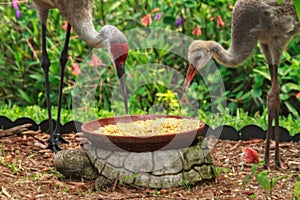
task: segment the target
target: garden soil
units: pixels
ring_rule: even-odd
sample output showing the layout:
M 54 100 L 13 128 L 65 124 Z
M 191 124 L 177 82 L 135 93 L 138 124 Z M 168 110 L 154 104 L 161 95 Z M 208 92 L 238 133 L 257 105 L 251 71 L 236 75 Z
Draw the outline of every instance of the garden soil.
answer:
M 293 199 L 294 194 L 293 189 L 295 183 L 300 172 L 300 143 L 281 143 L 280 150 L 285 167 L 284 169 L 277 169 L 273 160 L 274 154 L 271 155 L 271 161 L 269 177 L 274 178 L 282 176 L 278 181 L 272 191 L 265 191 L 258 183 L 254 175 L 245 186 L 243 182 L 251 172 L 251 168 L 252 164 L 245 163 L 241 158 L 243 147 L 251 147 L 257 151 L 259 155 L 259 159 L 263 161 L 264 147 L 264 140 L 238 141 L 219 140 L 213 147 L 216 138 L 208 138 L 207 142 L 211 149 L 211 155 L 218 173 L 216 177 L 213 181 L 200 183 L 194 186 L 187 185 L 186 187 L 155 190 L 147 188 L 143 188 L 132 185 L 126 185 L 119 181 L 112 181 L 111 185 L 100 191 L 94 191 L 94 181 L 79 180 L 79 181 L 65 179 L 61 174 L 56 171 L 53 165 L 54 155 L 51 151 L 46 149 L 47 144 L 48 134 L 31 131 L 25 131 L 20 134 L 0 138 L 0 199 L 64 199 L 103 199 L 107 200 L 138 199 L 217 199 L 221 200 L 256 199 Z M 72 133 L 68 134 L 64 134 L 64 138 L 70 143 L 63 144 L 61 148 L 81 148 L 82 142 L 82 138 L 77 134 Z M 272 143 L 272 153 L 274 152 L 274 143 Z M 262 171 L 263 167 L 259 167 L 257 171 Z

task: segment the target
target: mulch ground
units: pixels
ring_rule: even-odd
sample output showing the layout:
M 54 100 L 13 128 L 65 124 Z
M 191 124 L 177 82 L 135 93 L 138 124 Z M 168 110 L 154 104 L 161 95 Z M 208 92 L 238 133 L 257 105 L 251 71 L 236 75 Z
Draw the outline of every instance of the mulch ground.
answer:
M 30 131 L 23 131 L 21 134 L 2 137 L 0 139 L 0 199 L 105 199 L 109 200 L 126 199 L 226 199 L 230 200 L 235 199 L 250 199 L 256 197 L 256 199 L 271 199 L 270 196 L 274 199 L 293 199 L 293 188 L 298 176 L 300 173 L 300 143 L 281 143 L 280 149 L 285 169 L 277 169 L 272 158 L 270 177 L 286 176 L 279 180 L 273 189 L 272 194 L 263 190 L 254 177 L 249 182 L 246 186 L 242 184 L 247 175 L 251 173 L 251 164 L 246 164 L 242 162 L 241 155 L 243 147 L 251 147 L 259 153 L 260 160 L 263 160 L 264 146 L 264 141 L 259 140 L 232 142 L 234 141 L 219 140 L 211 149 L 211 154 L 213 161 L 219 172 L 215 180 L 190 187 L 155 190 L 121 184 L 113 185 L 106 188 L 102 191 L 95 191 L 93 181 L 83 181 L 66 180 L 57 172 L 53 166 L 54 153 L 44 148 L 49 135 L 42 133 Z M 81 137 L 77 134 L 72 133 L 63 135 L 69 143 L 63 144 L 63 148 L 80 148 L 81 144 Z M 207 143 L 211 145 L 215 139 L 209 138 Z M 260 166 L 259 171 L 264 170 Z

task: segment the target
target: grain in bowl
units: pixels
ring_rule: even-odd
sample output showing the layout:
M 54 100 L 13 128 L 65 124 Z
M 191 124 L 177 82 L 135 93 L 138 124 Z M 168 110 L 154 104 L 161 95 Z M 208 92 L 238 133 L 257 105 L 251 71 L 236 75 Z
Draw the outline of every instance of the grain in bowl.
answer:
M 135 121 L 128 123 L 122 123 L 110 124 L 99 128 L 94 131 L 94 133 L 115 136 L 148 136 L 163 135 L 167 135 L 174 134 L 182 132 L 186 132 L 198 129 L 202 124 L 199 120 L 186 118 L 157 118 L 153 120 L 141 120 Z

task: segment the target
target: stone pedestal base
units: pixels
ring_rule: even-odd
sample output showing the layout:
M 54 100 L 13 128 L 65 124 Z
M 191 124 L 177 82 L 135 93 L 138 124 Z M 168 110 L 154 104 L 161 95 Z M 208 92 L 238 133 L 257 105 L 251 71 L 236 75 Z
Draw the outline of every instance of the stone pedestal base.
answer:
M 215 175 L 214 167 L 207 146 L 202 142 L 203 140 L 199 138 L 198 143 L 188 148 L 184 148 L 180 149 L 140 153 L 126 152 L 119 152 L 106 150 L 94 147 L 92 144 L 85 145 L 85 149 L 90 160 L 97 170 L 100 175 L 111 180 L 119 179 L 120 182 L 127 183 L 150 188 L 168 188 L 181 186 L 192 185 L 200 181 L 213 179 Z

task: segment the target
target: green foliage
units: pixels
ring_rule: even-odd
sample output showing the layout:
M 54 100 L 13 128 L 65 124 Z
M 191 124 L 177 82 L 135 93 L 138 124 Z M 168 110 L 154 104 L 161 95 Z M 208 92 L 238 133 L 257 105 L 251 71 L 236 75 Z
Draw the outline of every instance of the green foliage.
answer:
M 216 175 L 218 175 L 222 173 L 229 173 L 230 172 L 230 168 L 218 167 L 216 167 L 215 169 L 214 167 Z
M 264 170 L 260 172 L 256 175 L 256 179 L 260 185 L 265 189 L 263 190 L 269 190 L 271 191 L 274 186 L 275 186 L 279 179 L 282 179 L 287 176 L 281 176 L 274 178 L 268 178 L 268 170 Z
M 274 187 L 278 181 L 279 180 L 284 178 L 288 176 L 286 175 L 285 175 L 277 177 L 273 177 L 269 178 L 268 176 L 268 172 L 267 170 L 263 170 L 256 175 L 256 179 L 257 181 L 260 185 L 265 191 L 267 196 L 270 196 L 272 199 L 272 192 Z M 269 194 L 267 194 L 267 191 L 269 191 Z
M 300 173 L 298 176 L 297 182 L 295 183 L 294 190 L 294 196 L 296 200 L 299 200 L 300 198 Z
M 294 3 L 296 10 L 298 18 L 299 20 L 300 18 L 300 2 L 298 0 L 294 0 Z
M 16 162 L 13 162 L 8 159 L 5 158 L 7 158 L 5 153 L 5 149 L 4 151 L 3 146 L 0 146 L 0 164 L 4 166 L 5 167 L 9 168 L 11 170 L 12 174 L 15 174 L 19 172 L 20 170 L 20 166 L 17 165 L 18 162 L 17 157 L 15 161 Z
M 266 195 L 266 199 L 268 199 L 268 195 L 272 200 L 272 191 L 275 186 L 279 180 L 287 177 L 291 177 L 293 175 L 284 175 L 276 177 L 269 177 L 268 174 L 269 171 L 267 170 L 258 171 L 259 166 L 265 165 L 264 164 L 264 162 L 260 162 L 260 163 L 252 165 L 251 174 L 247 175 L 245 179 L 243 181 L 243 186 L 245 187 L 246 185 L 255 174 L 256 174 L 256 180 L 259 184 L 265 191 Z
M 235 5 L 233 0 L 222 0 L 212 1 L 208 0 L 198 1 L 193 0 L 144 1 L 122 0 L 116 2 L 104 0 L 104 4 L 95 3 L 93 16 L 95 27 L 98 31 L 104 24 L 116 25 L 120 30 L 125 31 L 143 27 L 141 20 L 146 14 L 151 14 L 153 21 L 148 28 L 161 28 L 176 31 L 194 39 L 215 40 L 227 48 L 231 39 L 231 11 L 230 6 Z M 44 76 L 40 66 L 41 48 L 41 25 L 36 12 L 30 4 L 21 3 L 19 5 L 22 15 L 19 19 L 15 19 L 15 10 L 7 5 L 0 5 L 1 24 L 0 63 L 0 94 L 1 104 L 34 105 L 45 107 Z M 227 68 L 221 65 L 218 66 L 218 71 L 211 71 L 208 65 L 204 70 L 208 78 L 197 75 L 188 92 L 191 97 L 200 105 L 200 118 L 208 119 L 209 114 L 216 106 L 221 114 L 224 110 L 231 115 L 241 114 L 241 110 L 247 111 L 247 115 L 261 118 L 259 123 L 265 125 L 265 109 L 267 94 L 270 88 L 270 78 L 267 65 L 260 50 L 256 48 L 250 58 L 237 68 Z M 99 56 L 102 62 L 101 66 L 93 68 L 87 64 L 93 51 L 81 39 L 76 37 L 76 33 L 72 33 L 70 42 L 69 59 L 64 84 L 63 104 L 65 109 L 73 109 L 74 101 L 80 101 L 84 98 L 78 97 L 82 92 L 89 92 L 89 86 L 93 84 L 97 87 L 95 97 L 97 105 L 88 105 L 84 103 L 85 109 L 91 109 L 97 116 L 113 112 L 124 113 L 121 94 L 114 95 L 115 88 L 119 87 L 115 70 L 110 61 L 105 49 Z M 151 84 L 130 88 L 129 106 L 132 113 L 162 112 L 167 113 L 192 115 L 189 111 L 181 110 L 178 101 L 180 93 L 175 89 L 180 88 L 183 80 L 179 80 L 177 84 L 171 89 L 168 81 L 162 83 L 157 80 L 168 80 L 175 75 L 161 71 L 156 71 L 157 76 L 156 81 Z M 291 41 L 282 57 L 282 61 L 279 71 L 279 78 L 281 94 L 281 115 L 287 116 L 292 121 L 296 121 L 299 117 L 300 98 L 295 98 L 300 91 L 299 35 Z M 187 60 L 173 53 L 169 52 L 170 46 L 165 46 L 161 49 L 147 48 L 149 49 L 130 50 L 125 71 L 133 72 L 134 81 L 133 85 L 143 78 L 135 69 L 138 65 L 153 63 L 169 66 L 184 76 L 188 65 Z M 64 18 L 54 9 L 49 14 L 47 43 L 49 56 L 52 63 L 50 70 L 51 94 L 51 100 L 55 106 L 58 98 L 59 72 L 59 56 L 65 36 L 65 32 L 62 28 Z M 97 81 L 84 79 L 79 81 L 78 76 L 73 75 L 69 67 L 78 62 L 82 73 L 94 74 Z M 217 72 L 221 74 L 225 87 L 225 93 L 220 96 L 212 97 L 211 92 L 219 89 Z M 199 37 L 192 35 L 192 31 L 198 24 L 203 32 Z M 176 27 L 175 22 L 179 16 L 184 17 L 184 22 Z M 218 14 L 222 17 L 225 26 L 220 26 L 217 22 Z M 157 13 L 163 14 L 159 20 L 153 19 Z M 227 104 L 226 108 L 220 106 L 226 97 Z M 240 122 L 242 117 L 236 116 L 237 121 L 232 120 L 232 123 Z M 298 13 L 299 9 L 298 1 L 294 1 Z M 151 13 L 156 7 L 160 11 Z M 79 87 L 74 84 L 81 84 L 86 86 Z M 46 113 L 40 113 L 46 118 Z M 32 116 L 38 114 L 32 112 Z M 163 38 L 160 43 L 164 43 Z

